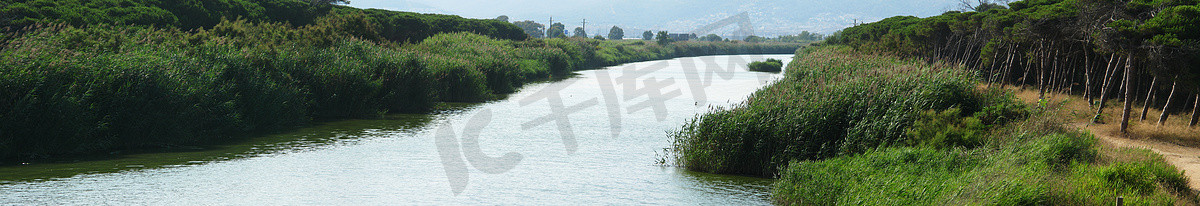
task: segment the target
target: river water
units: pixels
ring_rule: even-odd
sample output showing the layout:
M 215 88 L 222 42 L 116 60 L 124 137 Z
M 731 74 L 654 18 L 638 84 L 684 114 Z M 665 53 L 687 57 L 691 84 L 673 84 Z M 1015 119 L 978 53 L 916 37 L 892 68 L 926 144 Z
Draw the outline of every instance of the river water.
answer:
M 486 103 L 448 106 L 435 114 L 390 116 L 382 119 L 327 122 L 280 134 L 266 135 L 227 145 L 132 154 L 116 154 L 98 159 L 53 163 L 0 167 L 0 204 L 68 205 L 81 204 L 127 205 L 375 205 L 486 204 L 600 205 L 656 204 L 679 205 L 770 205 L 770 180 L 689 172 L 681 168 L 659 164 L 671 143 L 668 133 L 676 130 L 697 114 L 737 103 L 781 74 L 747 72 L 746 63 L 773 57 L 790 63 L 791 55 L 737 55 L 697 57 L 635 63 L 581 72 L 569 79 L 529 85 L 501 100 Z

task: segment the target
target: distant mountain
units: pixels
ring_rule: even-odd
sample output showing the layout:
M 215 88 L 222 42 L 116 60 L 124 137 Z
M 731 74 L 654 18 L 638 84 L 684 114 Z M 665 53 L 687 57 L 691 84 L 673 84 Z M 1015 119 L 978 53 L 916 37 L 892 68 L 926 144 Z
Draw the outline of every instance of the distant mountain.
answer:
M 762 36 L 795 34 L 805 30 L 827 34 L 853 25 L 854 20 L 870 22 L 897 15 L 907 15 L 923 17 L 941 14 L 954 6 L 957 0 L 897 0 L 893 1 L 875 0 L 792 0 L 780 1 L 758 0 L 699 0 L 695 1 L 673 0 L 634 0 L 580 1 L 562 2 L 551 0 L 522 0 L 500 1 L 462 0 L 353 0 L 351 6 L 369 8 L 378 8 L 426 13 L 437 12 L 473 18 L 493 18 L 500 15 L 508 15 L 513 20 L 532 20 L 545 24 L 552 15 L 556 22 L 562 22 L 572 28 L 582 25 L 583 18 L 587 18 L 588 32 L 592 34 L 605 34 L 611 26 L 616 25 L 626 29 L 626 34 L 636 34 L 644 30 L 666 30 L 674 32 L 687 32 L 743 12 L 748 12 L 756 34 Z M 734 31 L 734 25 L 714 32 L 720 35 Z

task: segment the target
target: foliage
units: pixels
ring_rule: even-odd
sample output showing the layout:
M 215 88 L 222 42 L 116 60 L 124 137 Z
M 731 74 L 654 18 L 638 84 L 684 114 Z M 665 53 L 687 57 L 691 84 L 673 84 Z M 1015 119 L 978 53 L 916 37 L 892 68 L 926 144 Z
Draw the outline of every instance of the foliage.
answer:
M 1044 70 L 1071 69 L 1064 71 L 1047 71 L 1057 73 L 1068 73 L 1071 80 L 1088 78 L 1101 82 L 1102 77 L 1087 74 L 1104 73 L 1108 66 L 1094 62 L 1107 62 L 1107 57 L 1132 55 L 1135 68 L 1150 75 L 1137 75 L 1130 81 L 1140 84 L 1147 84 L 1155 78 L 1175 80 L 1189 88 L 1200 88 L 1200 64 L 1195 64 L 1200 57 L 1200 10 L 1200 3 L 1190 0 L 1085 1 L 1075 0 L 1024 0 L 1010 3 L 1008 8 L 986 1 L 981 1 L 966 12 L 948 12 L 942 15 L 925 18 L 898 16 L 845 29 L 826 39 L 826 43 L 848 45 L 858 49 L 886 52 L 904 56 L 964 63 L 969 67 L 992 73 L 1011 70 L 1003 68 L 1018 66 L 1016 72 L 988 74 L 1000 77 L 1000 81 L 1017 79 L 1030 70 L 1040 73 Z M 1074 59 L 1101 60 L 1086 62 L 1055 62 L 1055 60 Z M 1100 90 L 1101 85 L 1087 84 L 1085 91 Z M 1003 54 L 1013 55 L 1014 61 L 1003 60 Z M 1022 78 L 1020 84 L 1044 84 L 1036 81 L 1028 83 Z M 1052 87 L 1077 87 L 1068 84 Z M 1083 67 L 1083 71 L 1076 71 L 1076 67 Z M 1001 61 L 1008 65 L 997 65 Z M 1152 91 L 1162 88 L 1148 88 Z
M 659 31 L 656 36 L 655 39 L 656 39 L 658 44 L 661 45 L 668 45 L 674 41 L 666 31 Z
M 910 145 L 929 146 L 937 148 L 956 147 L 965 147 L 970 148 L 978 146 L 984 143 L 983 137 L 987 127 L 979 119 L 972 117 L 964 117 L 960 116 L 960 110 L 956 108 L 952 108 L 941 112 L 931 111 L 922 112 L 906 133 L 909 137 L 906 143 Z
M 754 43 L 758 43 L 767 41 L 767 39 L 766 38 L 752 35 L 747 37 L 746 38 L 742 40 L 744 41 Z
M 774 59 L 768 59 L 765 61 L 758 61 L 752 62 L 748 65 L 749 71 L 768 72 L 778 72 L 782 71 L 783 64 L 782 60 Z
M 527 21 L 522 21 L 514 22 L 513 24 L 523 29 L 526 34 L 533 38 L 543 38 L 546 36 L 543 32 L 545 28 L 544 24 L 540 24 L 533 21 L 525 20 Z
M 569 75 L 571 71 L 629 62 L 692 55 L 787 52 L 796 50 L 796 44 L 679 44 L 668 47 L 587 39 L 503 40 L 466 32 L 438 34 L 416 43 L 402 46 L 371 34 L 372 22 L 363 13 L 323 17 L 306 26 L 290 26 L 284 23 L 256 23 L 245 20 L 225 21 L 207 29 L 184 31 L 180 29 L 97 25 L 81 28 L 65 25 L 38 27 L 8 35 L 0 45 L 0 157 L 0 162 L 32 161 L 55 156 L 228 141 L 248 132 L 269 132 L 301 125 L 316 120 L 346 118 L 372 118 L 388 112 L 426 112 L 439 101 L 477 102 L 490 100 L 532 81 Z
M 579 27 L 578 27 L 574 29 L 573 33 L 573 37 L 586 38 L 588 38 L 588 36 L 586 32 L 583 28 Z
M 958 108 L 965 113 L 975 113 L 988 102 L 974 91 L 974 80 L 969 73 L 947 68 L 947 65 L 933 65 L 886 56 L 858 54 L 843 47 L 821 47 L 801 50 L 789 65 L 785 78 L 753 94 L 746 102 L 729 109 L 720 109 L 694 119 L 673 135 L 675 152 L 679 164 L 695 171 L 762 176 L 774 176 L 779 168 L 794 160 L 812 160 L 859 153 L 881 147 L 904 143 L 906 130 L 920 116 L 916 111 Z
M 862 119 L 836 119 L 827 122 L 813 121 L 847 116 L 847 112 L 870 112 L 884 108 L 851 106 L 836 103 L 843 93 L 810 93 L 807 91 L 843 91 L 847 94 L 861 94 L 862 105 L 876 105 L 886 102 L 913 102 L 922 98 L 894 99 L 893 95 L 925 96 L 921 93 L 955 87 L 920 87 L 907 93 L 890 94 L 878 91 L 899 86 L 888 82 L 891 77 L 933 86 L 960 81 L 952 75 L 907 76 L 930 73 L 921 64 L 890 57 L 839 53 L 837 48 L 824 47 L 799 51 L 785 79 L 756 93 L 744 105 L 702 116 L 676 136 L 676 152 L 681 152 L 680 163 L 692 170 L 696 164 L 742 167 L 756 166 L 745 162 L 773 163 L 779 160 L 790 161 L 781 170 L 775 183 L 772 197 L 780 205 L 1107 205 L 1122 197 L 1129 205 L 1164 205 L 1191 204 L 1193 194 L 1183 173 L 1164 161 L 1160 155 L 1148 150 L 1102 148 L 1093 136 L 1065 127 L 1054 114 L 1027 110 L 1007 94 L 995 94 L 988 90 L 978 91 L 971 87 L 961 88 L 967 94 L 933 98 L 953 101 L 966 100 L 944 110 L 932 109 L 911 118 L 889 118 L 906 114 L 899 112 Z M 806 149 L 795 145 L 811 144 L 823 138 L 851 142 L 864 136 L 792 131 L 826 127 L 840 128 L 847 132 L 870 130 L 875 128 L 855 126 L 864 122 L 887 125 L 910 123 L 904 127 L 908 137 L 903 144 L 884 145 L 857 152 L 844 152 L 819 158 L 821 154 L 790 155 L 780 158 L 759 151 L 772 150 L 785 154 Z M 839 82 L 852 82 L 856 79 L 868 80 L 870 87 L 852 87 L 846 90 L 835 90 Z M 828 106 L 805 109 L 812 99 L 835 102 Z M 834 73 L 817 73 L 839 67 L 852 72 Z M 796 116 L 817 116 L 808 121 L 794 121 Z M 776 101 L 755 104 L 765 96 Z M 801 84 L 788 85 L 799 79 L 809 79 Z M 803 127 L 807 129 L 791 129 L 785 127 Z M 968 117 L 969 111 L 978 111 Z
M 561 23 L 553 23 L 547 31 L 546 37 L 549 38 L 566 38 L 565 27 L 566 26 Z
M 642 40 L 653 40 L 654 36 L 654 33 L 651 31 L 648 30 L 644 32 L 642 36 L 643 36 Z
M 616 26 L 613 26 L 610 30 L 608 34 L 608 39 L 619 40 L 623 39 L 624 37 L 624 30 Z
M 775 200 L 782 204 L 859 205 L 915 205 L 948 204 L 1021 205 L 1104 205 L 1114 203 L 1117 196 L 1124 196 L 1127 205 L 1173 205 L 1177 194 L 1186 194 L 1186 180 L 1179 171 L 1162 161 L 1161 157 L 1145 150 L 1122 150 L 1109 155 L 1138 157 L 1132 159 L 1109 162 L 1096 161 L 1101 154 L 1095 153 L 1096 142 L 1088 135 L 1055 133 L 1050 135 L 1025 138 L 1021 141 L 989 148 L 981 148 L 970 150 L 937 150 L 929 148 L 892 148 L 869 152 L 865 154 L 811 162 L 795 162 L 789 165 L 775 187 Z M 1061 150 L 1052 148 L 1086 148 L 1086 150 Z M 1074 155 L 1047 155 L 1047 152 L 1069 154 Z M 1049 150 L 1032 151 L 1028 148 L 1044 148 Z
M 787 42 L 801 43 L 810 42 L 814 42 L 822 40 L 824 37 L 824 35 L 817 33 L 812 33 L 807 31 L 803 31 L 797 35 L 790 35 L 780 36 L 772 40 L 776 41 Z
M 723 39 L 723 38 L 715 34 L 709 34 L 705 36 L 699 38 L 700 41 L 722 41 Z
M 98 24 L 152 26 L 162 28 L 177 28 L 184 30 L 211 28 L 225 20 L 243 19 L 253 23 L 284 23 L 297 26 L 304 26 L 315 23 L 318 19 L 334 16 L 365 14 L 372 28 L 356 32 L 375 32 L 369 36 L 379 36 L 395 42 L 417 42 L 439 33 L 460 32 L 470 32 L 506 40 L 524 40 L 528 36 L 519 28 L 511 24 L 492 20 L 468 19 L 450 15 L 422 14 L 374 9 L 362 9 L 326 4 L 348 2 L 336 0 L 304 1 L 296 0 L 222 0 L 218 1 L 200 0 L 33 0 L 0 4 L 0 13 L 12 14 L 12 18 L 0 18 L 0 28 L 7 27 L 17 29 L 36 24 L 63 23 L 80 27 Z

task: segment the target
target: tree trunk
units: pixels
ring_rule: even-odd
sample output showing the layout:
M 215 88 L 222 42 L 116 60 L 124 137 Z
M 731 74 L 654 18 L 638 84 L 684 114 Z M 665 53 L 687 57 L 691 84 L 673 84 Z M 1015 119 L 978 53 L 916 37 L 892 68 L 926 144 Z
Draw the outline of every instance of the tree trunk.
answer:
M 1118 89 L 1116 95 L 1116 99 L 1120 101 L 1124 101 L 1125 97 L 1125 93 L 1122 91 L 1125 91 L 1127 86 L 1128 86 L 1127 81 L 1120 81 L 1118 82 L 1113 82 L 1118 84 Z M 1124 65 L 1127 65 L 1131 63 L 1126 60 Z M 1121 63 L 1119 62 L 1117 66 L 1120 67 Z M 1118 75 L 1124 75 L 1122 74 L 1115 74 Z
M 1087 99 L 1089 107 L 1090 106 L 1094 105 L 1094 95 L 1092 95 L 1092 79 L 1091 75 L 1093 70 L 1090 63 L 1090 48 L 1085 45 L 1085 50 L 1083 53 L 1084 58 L 1084 62 L 1083 66 L 1085 75 L 1085 86 L 1084 97 Z
M 1106 105 L 1106 100 L 1108 97 L 1108 91 L 1111 86 L 1113 79 L 1112 79 L 1115 75 L 1117 67 L 1112 66 L 1116 58 L 1114 53 L 1110 58 L 1109 64 L 1106 68 L 1106 74 L 1103 85 L 1100 90 L 1100 96 L 1097 109 L 1096 115 L 1093 119 L 1093 123 L 1095 120 L 1099 120 L 1099 118 L 1103 113 L 1103 111 Z
M 1197 112 L 1200 111 L 1200 93 L 1199 91 L 1195 98 L 1193 111 L 1189 125 L 1189 127 L 1195 127 L 1200 119 L 1200 113 Z
M 1046 76 L 1047 69 L 1046 64 L 1049 52 L 1046 52 L 1046 47 L 1042 43 L 1038 52 L 1039 58 L 1038 65 L 1039 77 L 1038 83 L 1039 89 L 1039 100 L 1045 99 L 1046 87 L 1046 82 L 1047 74 Z
M 997 71 L 996 67 L 997 63 L 999 60 L 999 53 L 1001 48 L 997 48 L 993 53 L 993 57 L 991 60 L 991 64 L 988 68 L 989 74 L 988 83 L 986 88 L 991 88 L 992 85 L 997 78 L 997 74 L 998 76 L 1002 71 L 1003 70 Z M 999 44 L 1003 45 L 1003 41 Z
M 1051 56 L 1052 61 L 1051 68 L 1052 73 L 1050 82 L 1051 82 L 1050 92 L 1061 92 L 1061 87 L 1063 83 L 1063 79 L 1060 77 L 1064 76 L 1064 72 L 1060 70 L 1060 63 L 1059 48 L 1053 46 L 1054 44 L 1051 45 L 1054 50 L 1053 54 Z
M 1019 49 L 1018 45 L 1010 45 L 1007 59 L 1005 65 L 1004 71 L 1000 78 L 999 83 L 1002 84 L 1006 84 L 1007 82 L 1007 78 L 1010 77 L 1012 68 L 1013 60 L 1015 54 L 1014 50 Z
M 1131 108 L 1133 100 L 1134 90 L 1132 84 L 1134 83 L 1133 74 L 1134 74 L 1132 64 L 1133 66 L 1132 59 L 1133 55 L 1131 51 L 1131 53 L 1127 55 L 1125 66 L 1126 66 L 1124 78 L 1125 91 L 1125 95 L 1122 118 L 1120 126 L 1120 132 L 1124 134 L 1126 133 L 1129 125 L 1129 121 L 1131 114 Z
M 1078 58 L 1071 58 L 1067 61 L 1066 66 L 1070 68 L 1070 71 L 1066 73 L 1068 75 L 1063 75 L 1066 83 L 1066 88 L 1067 94 L 1074 94 L 1074 84 L 1077 80 L 1078 75 L 1076 75 L 1077 66 Z
M 1147 96 L 1144 102 L 1142 113 L 1141 113 L 1139 122 L 1140 121 L 1144 121 L 1147 117 L 1148 110 L 1153 103 L 1154 90 L 1157 82 L 1157 76 L 1155 76 L 1152 81 L 1151 85 L 1150 86 L 1147 90 Z
M 1026 87 L 1028 81 L 1028 77 L 1031 70 L 1030 65 L 1026 63 L 1022 63 L 1022 67 L 1024 68 L 1024 73 L 1020 80 L 1021 80 L 1021 88 L 1023 91 Z M 1020 59 L 1024 59 L 1022 58 L 1017 58 Z
M 1170 109 L 1171 103 L 1178 89 L 1177 85 L 1178 81 L 1177 80 L 1173 80 L 1172 88 L 1170 94 L 1169 94 L 1158 121 L 1158 125 L 1162 126 L 1169 117 L 1171 111 Z

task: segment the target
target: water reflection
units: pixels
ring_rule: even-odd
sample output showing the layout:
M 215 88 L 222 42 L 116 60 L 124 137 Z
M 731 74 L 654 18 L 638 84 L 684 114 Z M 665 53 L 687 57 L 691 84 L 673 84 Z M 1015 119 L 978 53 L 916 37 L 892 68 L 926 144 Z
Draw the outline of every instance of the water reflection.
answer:
M 747 56 L 716 56 L 645 62 L 581 72 L 571 79 L 530 85 L 500 101 L 468 105 L 451 105 L 439 113 L 426 115 L 396 115 L 383 119 L 327 122 L 277 135 L 268 135 L 235 144 L 161 152 L 114 155 L 106 159 L 0 168 L 0 179 L 10 180 L 0 186 L 0 204 L 146 204 L 227 205 L 280 204 L 325 205 L 394 204 L 484 204 L 513 203 L 565 205 L 584 204 L 652 204 L 685 205 L 708 204 L 758 205 L 770 203 L 769 193 L 771 180 L 697 173 L 655 164 L 657 156 L 669 143 L 666 133 L 679 128 L 685 121 L 714 107 L 738 102 L 780 74 L 747 72 L 743 62 L 773 58 L 790 61 L 790 55 L 755 55 Z M 494 163 L 512 155 L 519 156 L 512 165 Z M 486 113 L 489 121 L 471 120 Z M 453 131 L 443 140 L 438 131 Z M 446 159 L 463 161 L 454 164 Z

